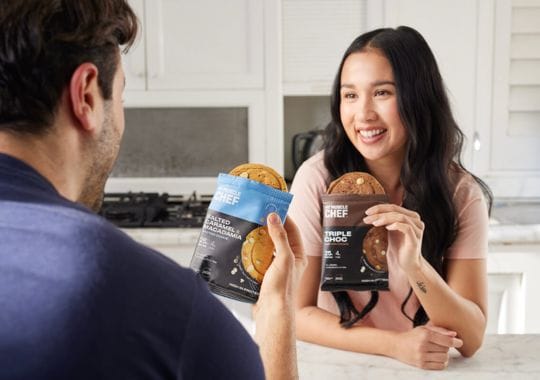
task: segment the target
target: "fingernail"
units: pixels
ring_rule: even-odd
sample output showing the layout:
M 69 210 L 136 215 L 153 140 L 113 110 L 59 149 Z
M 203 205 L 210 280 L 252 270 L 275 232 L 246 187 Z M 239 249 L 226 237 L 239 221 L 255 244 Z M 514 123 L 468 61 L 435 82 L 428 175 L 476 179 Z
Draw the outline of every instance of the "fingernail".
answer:
M 268 223 L 276 225 L 280 224 L 281 221 L 279 215 L 275 213 L 270 213 L 268 217 Z
M 373 212 L 371 208 L 370 208 L 366 210 L 365 213 L 367 215 L 371 215 Z
M 364 223 L 369 224 L 371 222 L 372 218 L 372 217 L 367 216 L 369 217 L 364 217 L 363 220 Z

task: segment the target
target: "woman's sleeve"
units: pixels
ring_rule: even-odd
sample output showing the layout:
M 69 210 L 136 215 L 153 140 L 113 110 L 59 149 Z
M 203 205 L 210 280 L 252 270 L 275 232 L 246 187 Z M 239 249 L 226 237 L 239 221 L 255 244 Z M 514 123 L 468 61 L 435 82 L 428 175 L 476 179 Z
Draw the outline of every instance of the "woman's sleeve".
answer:
M 489 220 L 487 206 L 482 190 L 472 177 L 467 176 L 457 185 L 454 197 L 458 221 L 458 229 L 456 239 L 445 255 L 445 258 L 454 259 L 486 259 L 488 250 L 488 234 Z
M 307 254 L 311 256 L 322 256 L 321 223 L 321 205 L 320 196 L 326 189 L 325 172 L 322 165 L 322 155 L 318 154 L 307 161 L 298 169 L 291 188 L 291 192 L 294 196 L 289 209 L 289 215 L 295 222 L 299 228 Z

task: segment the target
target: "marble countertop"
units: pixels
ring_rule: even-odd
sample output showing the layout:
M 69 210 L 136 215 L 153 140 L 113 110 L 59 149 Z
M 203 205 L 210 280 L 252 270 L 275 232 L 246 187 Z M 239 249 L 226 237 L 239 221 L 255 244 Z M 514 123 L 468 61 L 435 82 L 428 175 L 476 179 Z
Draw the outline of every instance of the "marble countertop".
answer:
M 488 239 L 490 244 L 500 245 L 515 244 L 540 244 L 540 199 L 527 199 L 523 200 L 507 199 L 502 198 L 494 201 L 492 209 L 492 216 L 490 220 Z M 196 243 L 200 232 L 199 228 L 128 228 L 123 230 L 137 240 L 149 245 L 169 246 L 178 245 L 190 246 L 194 247 Z
M 197 241 L 201 229 L 195 228 L 130 228 L 123 230 L 135 239 L 148 245 L 166 245 L 184 245 L 194 247 Z M 488 238 L 490 244 L 540 244 L 540 225 L 532 224 L 527 225 L 505 224 L 500 224 L 496 222 L 491 222 L 489 227 Z
M 312 380 L 373 379 L 404 379 L 408 380 L 423 379 L 467 379 L 482 380 L 503 379 L 507 380 L 540 379 L 540 335 L 487 335 L 482 348 L 471 358 L 462 358 L 457 351 L 452 351 L 449 366 L 445 371 L 429 371 L 412 367 L 390 358 L 342 351 L 303 342 L 297 342 L 299 372 L 301 380 L 306 379 Z
M 490 244 L 540 244 L 540 199 L 507 199 L 501 198 L 495 200 L 492 207 L 488 239 Z
M 488 234 L 488 240 L 489 244 L 540 244 L 540 224 L 500 224 L 496 222 L 490 222 Z
M 199 228 L 123 228 L 122 230 L 136 240 L 150 246 L 166 246 L 183 245 L 193 247 L 196 245 L 201 229 Z

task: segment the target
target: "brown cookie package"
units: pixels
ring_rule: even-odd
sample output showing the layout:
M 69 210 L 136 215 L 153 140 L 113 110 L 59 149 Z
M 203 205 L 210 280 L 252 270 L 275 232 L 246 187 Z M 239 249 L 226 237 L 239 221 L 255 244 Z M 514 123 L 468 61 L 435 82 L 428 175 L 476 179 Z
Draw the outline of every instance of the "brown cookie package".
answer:
M 227 174 L 221 173 L 218 178 L 218 185 L 208 210 L 192 261 L 190 266 L 206 280 L 214 293 L 246 302 L 256 302 L 264 276 L 273 259 L 274 246 L 266 226 L 266 215 L 275 211 L 284 221 L 292 196 L 287 191 L 286 183 L 282 176 L 268 166 L 250 163 L 237 166 Z
M 388 290 L 388 280 L 387 251 L 388 247 L 387 230 L 383 227 L 375 227 L 364 223 L 365 211 L 374 205 L 389 202 L 383 187 L 371 174 L 361 172 L 351 172 L 343 175 L 331 183 L 326 194 L 322 195 L 323 219 L 323 262 L 321 284 L 321 289 L 327 291 L 350 290 Z

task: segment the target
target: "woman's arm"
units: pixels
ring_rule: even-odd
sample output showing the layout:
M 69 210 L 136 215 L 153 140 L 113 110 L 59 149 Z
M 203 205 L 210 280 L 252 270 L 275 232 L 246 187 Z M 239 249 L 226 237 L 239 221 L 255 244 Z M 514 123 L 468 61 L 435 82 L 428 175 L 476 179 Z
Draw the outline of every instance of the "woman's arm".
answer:
M 389 238 L 397 248 L 398 260 L 399 264 L 405 272 L 414 291 L 429 317 L 432 324 L 457 332 L 457 336 L 463 340 L 463 345 L 459 350 L 463 356 L 472 356 L 482 344 L 486 323 L 487 295 L 487 284 L 486 264 L 484 259 L 451 259 L 445 261 L 446 282 L 420 254 L 424 225 L 417 213 L 395 205 L 386 204 L 371 208 L 365 222 L 378 226 L 385 226 L 389 231 Z
M 296 316 L 297 322 L 297 337 L 302 340 L 339 349 L 374 354 L 389 355 L 391 349 L 393 332 L 389 332 L 367 327 L 355 327 L 348 329 L 344 329 L 340 325 L 338 316 L 317 307 L 317 295 L 320 282 L 321 262 L 321 257 L 308 256 L 308 264 L 299 285 Z
M 468 357 L 473 355 L 480 347 L 482 343 L 487 321 L 486 316 L 487 303 L 486 264 L 484 259 L 470 260 L 446 260 L 447 283 L 443 280 L 426 260 L 422 258 L 421 263 L 416 269 L 408 273 L 409 281 L 414 291 L 429 317 L 431 323 L 457 332 L 459 337 L 463 340 L 464 344 L 459 350 L 462 355 Z
M 308 264 L 299 286 L 296 317 L 297 323 L 297 337 L 302 340 L 339 349 L 370 354 L 377 354 L 392 357 L 406 363 L 427 369 L 442 369 L 446 367 L 448 362 L 448 351 L 450 347 L 458 347 L 462 344 L 461 340 L 455 338 L 455 333 L 442 328 L 434 327 L 419 327 L 403 333 L 358 325 L 348 329 L 342 328 L 339 323 L 339 317 L 317 307 L 317 297 L 320 279 L 321 267 L 321 258 L 308 256 Z

